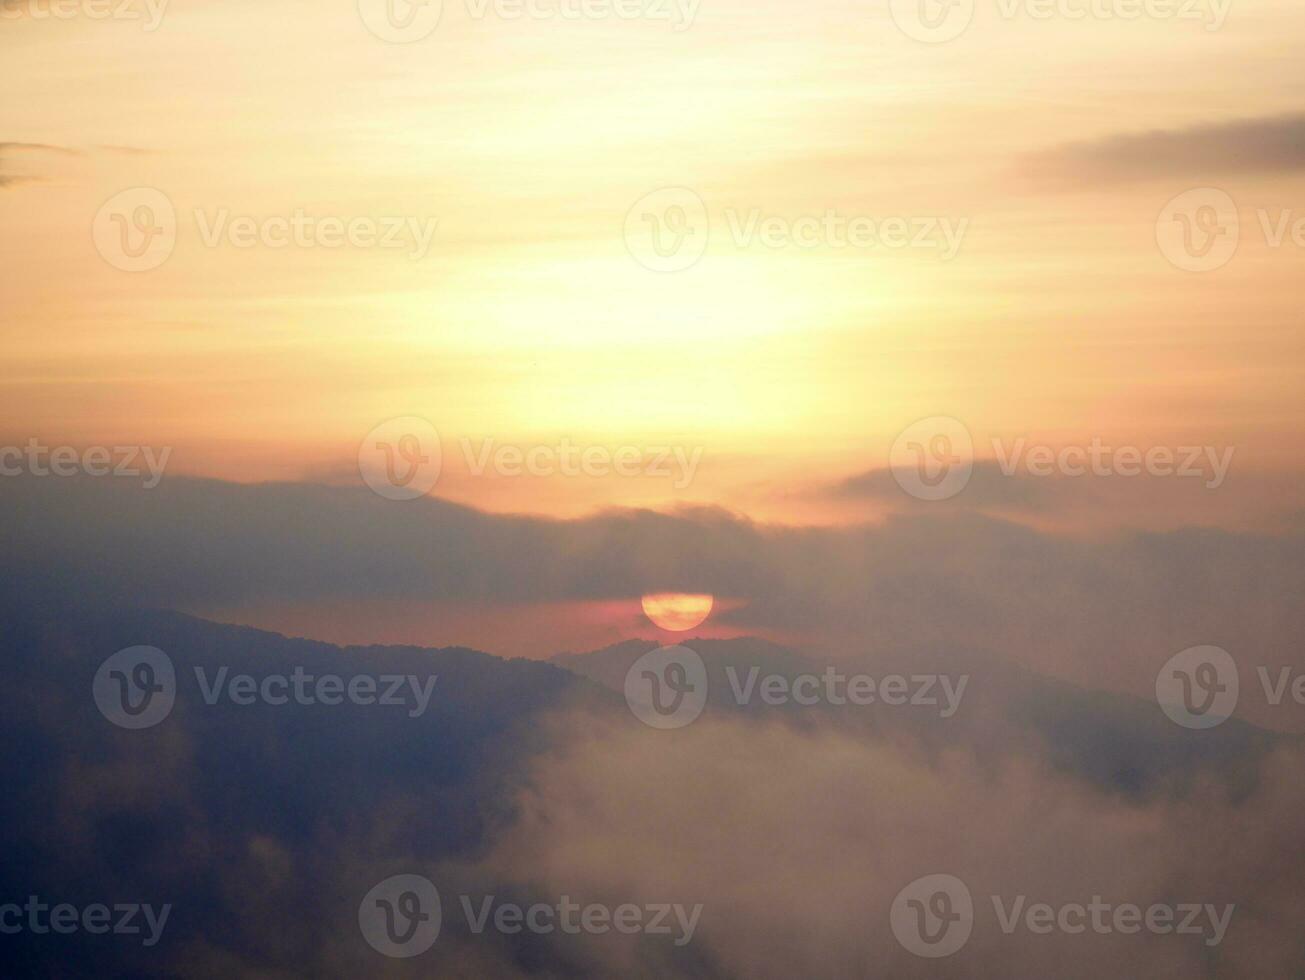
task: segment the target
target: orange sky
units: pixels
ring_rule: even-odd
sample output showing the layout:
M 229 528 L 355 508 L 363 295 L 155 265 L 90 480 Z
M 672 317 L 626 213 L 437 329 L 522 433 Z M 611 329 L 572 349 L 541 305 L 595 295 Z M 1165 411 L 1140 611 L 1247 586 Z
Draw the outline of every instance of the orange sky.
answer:
M 874 515 L 876 508 L 819 499 L 822 487 L 885 464 L 894 438 L 915 419 L 941 415 L 962 419 L 983 446 L 993 438 L 1237 446 L 1239 471 L 1262 476 L 1261 497 L 1286 508 L 1271 482 L 1301 470 L 1299 279 L 1305 248 L 1265 243 L 1254 212 L 1305 206 L 1300 169 L 1229 167 L 1135 178 L 1056 161 L 1067 145 L 1156 130 L 1181 131 L 1298 111 L 1301 71 L 1293 47 L 1305 10 L 1270 0 L 1240 1 L 1217 32 L 1193 22 L 1004 19 L 982 3 L 968 33 L 947 45 L 921 44 L 896 29 L 885 4 L 704 2 L 684 30 L 655 21 L 478 18 L 451 1 L 433 34 L 416 44 L 387 44 L 368 31 L 354 5 L 275 1 L 264 4 L 175 3 L 152 33 L 132 22 L 14 18 L 2 24 L 10 94 L 0 109 L 0 259 L 1 436 L 9 442 L 170 444 L 175 471 L 237 480 L 302 479 L 355 482 L 357 445 L 380 421 L 410 414 L 430 419 L 443 439 L 445 470 L 436 493 L 488 509 L 572 515 L 611 505 L 718 504 L 772 521 L 822 521 Z M 687 486 L 662 477 L 475 476 L 461 446 L 503 446 L 679 447 L 702 458 Z M 945 220 L 965 230 L 954 258 L 935 248 L 774 247 L 738 236 L 748 218 L 826 215 Z M 288 218 L 298 211 L 318 218 L 436 221 L 428 250 L 205 244 L 215 220 Z M 1156 248 L 1156 216 L 1174 195 L 1211 182 L 1237 199 L 1245 229 L 1236 259 L 1210 274 L 1179 271 Z M 681 271 L 651 271 L 633 257 L 622 230 L 635 203 L 661 187 L 688 187 L 705 205 L 710 238 L 701 260 Z M 158 189 L 177 210 L 175 250 L 158 269 L 124 273 L 98 255 L 92 227 L 103 204 L 125 189 Z M 1238 510 L 1205 497 L 1191 511 L 1220 521 Z M 79 57 L 50 57 L 74 36 Z

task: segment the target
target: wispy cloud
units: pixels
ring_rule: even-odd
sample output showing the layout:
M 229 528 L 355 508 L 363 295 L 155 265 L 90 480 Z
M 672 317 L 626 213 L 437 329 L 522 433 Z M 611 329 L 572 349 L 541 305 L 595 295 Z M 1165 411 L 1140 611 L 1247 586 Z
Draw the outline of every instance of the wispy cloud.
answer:
M 1305 112 L 1274 117 L 1236 120 L 1181 129 L 1115 134 L 1099 140 L 1069 143 L 1028 155 L 1020 163 L 1021 174 L 1036 179 L 1089 183 L 1180 177 L 1203 178 L 1252 173 L 1278 173 L 1305 169 Z
M 1042 510 L 1046 503 L 1046 480 L 1038 483 L 1030 478 L 1005 476 L 996 460 L 981 460 L 974 463 L 971 477 L 962 496 L 957 503 L 957 508 L 1004 510 L 1028 512 Z M 883 467 L 853 475 L 822 491 L 836 498 L 884 501 L 900 505 L 912 502 L 898 483 L 891 468 Z
M 18 142 L 0 142 L 0 166 L 4 165 L 6 157 L 14 155 L 46 154 L 73 155 L 81 155 L 79 151 L 64 147 L 49 144 Z M 42 178 L 30 173 L 17 174 L 9 173 L 0 173 L 0 189 L 17 184 L 35 181 Z

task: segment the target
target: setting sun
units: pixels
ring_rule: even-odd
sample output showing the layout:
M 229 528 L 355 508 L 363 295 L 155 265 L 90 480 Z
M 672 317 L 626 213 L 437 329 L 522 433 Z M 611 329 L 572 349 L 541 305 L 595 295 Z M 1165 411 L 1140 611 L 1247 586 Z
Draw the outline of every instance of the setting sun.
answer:
M 645 595 L 642 600 L 643 610 L 648 619 L 660 628 L 668 631 L 681 632 L 693 629 L 703 623 L 712 611 L 714 599 L 711 595 L 671 593 Z

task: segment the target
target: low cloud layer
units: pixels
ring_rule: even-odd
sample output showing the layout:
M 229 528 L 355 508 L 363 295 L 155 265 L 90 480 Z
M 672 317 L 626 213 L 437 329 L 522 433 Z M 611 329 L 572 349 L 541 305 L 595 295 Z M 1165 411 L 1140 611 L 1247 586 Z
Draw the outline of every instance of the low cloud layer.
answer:
M 253 975 L 521 977 L 883 975 L 906 977 L 1293 976 L 1301 969 L 1300 743 L 1230 722 L 1210 733 L 1170 723 L 1150 697 L 1157 670 L 1175 651 L 1200 642 L 1227 646 L 1243 669 L 1243 718 L 1289 730 L 1298 716 L 1254 697 L 1256 661 L 1300 668 L 1305 554 L 1301 538 L 1193 531 L 1081 541 L 969 514 L 894 519 L 880 526 L 834 529 L 765 528 L 720 512 L 616 512 L 576 522 L 493 516 L 434 500 L 397 504 L 356 489 L 165 480 L 151 492 L 105 480 L 15 479 L 1 483 L 8 681 L 3 694 L 7 784 L 22 788 L 3 808 L 18 856 L 0 877 L 6 894 L 176 903 L 162 942 L 111 947 L 122 969 L 202 976 Z M 504 661 L 468 651 L 334 647 L 129 608 L 221 596 L 378 596 L 542 602 L 648 591 L 680 585 L 746 600 L 722 612 L 740 630 L 801 632 L 811 661 L 885 672 L 944 671 L 969 674 L 964 704 L 953 714 L 896 707 L 732 711 L 718 697 L 689 727 L 659 732 L 637 721 L 621 694 L 554 665 Z M 427 711 L 381 710 L 379 706 L 205 703 L 191 668 L 284 674 L 298 664 L 347 676 L 363 671 L 439 676 Z M 665 936 L 477 931 L 461 903 L 559 903 L 564 895 L 582 904 L 702 907 L 690 941 Z M 141 642 L 165 650 L 186 682 L 168 719 L 146 732 L 114 729 L 89 694 L 106 655 Z M 377 883 L 399 874 L 427 875 L 443 896 L 444 928 L 432 951 L 411 961 L 380 958 L 357 931 L 358 905 Z M 1034 932 L 1023 918 L 1007 933 L 1001 915 L 1017 904 L 1207 905 L 1231 915 L 1200 934 Z M 907 884 L 932 873 L 957 876 L 974 895 L 974 933 L 947 961 L 917 959 L 891 930 L 893 900 Z M 85 935 L 57 947 L 27 932 L 3 954 L 15 973 L 57 953 L 69 976 L 93 976 L 105 957 Z M 807 669 L 771 644 L 702 643 L 704 659 Z M 641 654 L 626 648 L 568 662 L 606 683 L 605 658 Z
M 1118 134 L 1094 141 L 1065 144 L 1027 157 L 1023 163 L 1023 172 L 1033 177 L 1087 184 L 1162 178 L 1213 178 L 1232 175 L 1294 172 L 1305 169 L 1305 113 L 1265 118 L 1236 120 L 1180 129 Z
M 101 602 L 184 609 L 209 604 L 346 599 L 512 604 L 634 598 L 650 592 L 687 591 L 730 599 L 712 621 L 739 633 L 785 636 L 831 660 L 851 661 L 873 653 L 935 657 L 973 650 L 1076 683 L 1151 697 L 1156 673 L 1176 652 L 1204 643 L 1230 651 L 1252 692 L 1257 667 L 1305 669 L 1299 638 L 1305 634 L 1305 536 L 1299 529 L 1271 535 L 1200 529 L 1078 537 L 1047 533 L 971 513 L 904 515 L 877 525 L 812 529 L 764 526 L 715 510 L 671 514 L 620 510 L 573 522 L 491 515 L 436 500 L 395 503 L 361 490 L 294 485 L 241 486 L 211 481 L 167 479 L 150 492 L 115 480 L 17 478 L 0 481 L 0 502 L 11 517 L 0 532 L 0 560 L 9 579 L 31 589 L 92 596 Z M 1300 731 L 1303 709 L 1291 703 L 1271 707 L 1262 696 L 1243 698 L 1240 713 L 1260 724 Z
M 1305 968 L 1293 925 L 1305 914 L 1298 823 L 1305 792 L 1299 776 L 1304 759 L 1296 750 L 1271 758 L 1255 796 L 1233 802 L 1212 787 L 1189 798 L 1135 805 L 1050 774 L 1030 756 L 991 771 L 958 748 L 930 761 L 905 747 L 858 741 L 837 733 L 735 723 L 668 733 L 607 729 L 580 734 L 539 760 L 520 823 L 495 851 L 487 867 L 527 877 L 538 890 L 660 897 L 705 905 L 695 952 L 710 976 L 788 977 L 793 975 L 926 977 L 1287 976 Z M 1022 894 L 1028 903 L 1132 903 L 1144 908 L 1156 903 L 1234 905 L 1225 934 L 1181 935 L 1004 932 L 992 898 L 998 896 L 1006 914 Z M 975 924 L 969 943 L 946 961 L 920 959 L 902 948 L 890 927 L 890 910 L 897 892 L 920 876 L 947 873 L 962 879 L 974 896 Z M 594 947 L 611 972 L 631 969 L 631 949 Z
M 0 767 L 13 792 L 0 805 L 15 853 L 0 872 L 0 894 L 79 902 L 131 900 L 172 907 L 160 941 L 21 931 L 0 941 L 0 964 L 12 975 L 36 975 L 57 960 L 60 975 L 222 976 L 677 977 L 891 976 L 928 978 L 1158 976 L 1292 976 L 1305 969 L 1296 926 L 1305 911 L 1299 825 L 1305 758 L 1292 740 L 1239 759 L 1236 785 L 1196 766 L 1164 776 L 1145 795 L 1128 794 L 1055 763 L 1056 751 L 1017 713 L 949 718 L 927 739 L 901 728 L 880 732 L 835 714 L 790 719 L 712 712 L 685 728 L 658 732 L 638 722 L 621 697 L 553 666 L 500 660 L 466 651 L 331 647 L 165 614 L 88 611 L 66 601 L 53 609 L 4 604 L 9 683 L 0 693 L 0 731 L 10 749 Z M 380 706 L 206 703 L 190 682 L 180 684 L 171 714 L 154 728 L 130 732 L 108 724 L 89 694 L 104 652 L 144 639 L 167 651 L 183 678 L 198 666 L 264 674 L 302 665 L 315 672 L 428 672 L 440 678 L 430 710 L 416 717 Z M 366 944 L 358 927 L 359 906 L 379 881 L 411 873 L 429 878 L 442 896 L 442 927 L 436 943 L 413 959 L 386 959 Z M 965 946 L 945 961 L 918 959 L 900 943 L 890 923 L 894 897 L 909 883 L 932 873 L 954 875 L 974 896 L 974 926 Z M 1218 929 L 1203 917 L 1197 934 L 1034 932 L 1023 919 L 1008 933 L 1000 920 L 1023 903 L 1206 906 L 1220 910 Z M 586 905 L 681 908 L 694 927 L 662 934 L 482 928 L 464 910 L 564 902 Z M 1074 715 L 1068 698 L 1048 698 L 1042 711 L 1064 722 Z M 1145 737 L 1129 737 L 1127 751 L 1149 759 L 1156 745 Z M 998 756 L 977 748 L 995 738 L 1005 747 Z M 1098 725 L 1114 710 L 1108 698 L 1098 705 Z M 1204 733 L 1181 732 L 1195 747 Z

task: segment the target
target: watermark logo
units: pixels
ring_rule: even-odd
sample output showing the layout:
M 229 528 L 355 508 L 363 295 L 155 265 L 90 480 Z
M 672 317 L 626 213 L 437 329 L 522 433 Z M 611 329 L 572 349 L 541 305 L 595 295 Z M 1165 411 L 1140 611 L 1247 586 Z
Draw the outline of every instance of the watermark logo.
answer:
M 313 215 L 299 207 L 289 214 L 265 216 L 233 214 L 229 208 L 195 209 L 191 213 L 201 246 L 214 250 L 223 246 L 243 251 L 260 247 L 273 250 L 298 249 L 348 249 L 405 252 L 409 261 L 423 261 L 430 252 L 439 223 L 438 218 L 395 215 Z M 175 251 L 179 232 L 178 213 L 168 197 L 156 188 L 137 188 L 120 193 L 102 206 L 93 224 L 94 243 L 101 256 L 118 270 L 145 273 L 161 266 Z
M 897 27 L 905 34 L 914 40 L 930 44 L 944 43 L 955 39 L 967 30 L 975 14 L 975 0 L 890 0 L 890 13 Z
M 0 446 L 0 476 L 12 477 L 27 474 L 38 477 L 72 477 L 80 473 L 93 477 L 140 477 L 144 475 L 136 461 L 143 460 L 148 470 L 148 478 L 143 481 L 143 489 L 153 489 L 159 485 L 172 452 L 172 447 L 164 447 L 159 451 L 147 446 L 94 446 L 81 450 L 71 446 L 49 447 L 33 437 L 25 447 Z
M 627 935 L 671 936 L 675 946 L 686 946 L 694 936 L 704 907 L 701 903 L 689 907 L 679 903 L 621 904 L 613 907 L 598 903 L 582 904 L 563 894 L 557 902 L 539 902 L 526 906 L 498 899 L 494 894 L 474 897 L 465 893 L 457 897 L 470 934 L 481 936 L 489 929 L 505 935 L 530 934 L 602 935 L 614 932 Z M 435 885 L 423 876 L 404 873 L 387 879 L 370 890 L 358 909 L 359 926 L 366 942 L 381 954 L 394 958 L 411 958 L 426 952 L 439 937 L 442 917 L 441 900 Z
M 1041 477 L 1060 476 L 1077 477 L 1085 475 L 1135 477 L 1144 474 L 1155 477 L 1200 478 L 1207 489 L 1217 489 L 1225 482 L 1237 447 L 1193 446 L 1151 446 L 1145 450 L 1135 446 L 1106 446 L 1098 436 L 1087 446 L 1069 446 L 1029 445 L 1028 440 L 1021 438 L 1008 442 L 999 438 L 992 441 L 993 452 L 1004 476 L 1011 477 L 1021 470 L 1028 476 Z
M 1025 437 L 1012 439 L 996 438 L 991 439 L 992 460 L 1004 477 L 1136 477 L 1143 476 L 1202 480 L 1206 489 L 1217 490 L 1229 476 L 1236 446 L 1111 446 L 1096 436 L 1086 445 L 1056 445 L 1032 443 Z M 972 437 L 963 423 L 953 417 L 939 416 L 913 423 L 898 436 L 889 453 L 889 466 L 899 486 L 911 496 L 924 501 L 938 501 L 953 498 L 964 490 L 972 476 L 975 459 Z
M 440 221 L 434 217 L 419 218 L 412 216 L 315 216 L 300 208 L 288 215 L 257 217 L 250 215 L 233 215 L 226 207 L 208 211 L 196 209 L 193 214 L 202 244 L 211 250 L 226 245 L 242 250 L 260 247 L 276 250 L 295 248 L 406 250 L 409 260 L 420 261 L 428 255 Z
M 442 920 L 441 900 L 435 884 L 420 875 L 401 874 L 386 879 L 371 889 L 364 898 L 358 909 L 359 927 L 366 942 L 379 953 L 392 958 L 411 958 L 426 952 L 439 937 Z
M 193 668 L 203 702 L 212 707 L 224 698 L 242 707 L 260 703 L 272 706 L 286 705 L 292 701 L 301 706 L 350 704 L 360 706 L 404 707 L 411 719 L 422 716 L 428 708 L 438 677 L 395 674 L 357 674 L 347 678 L 334 673 L 310 674 L 299 664 L 290 674 L 270 673 L 259 678 L 249 674 L 231 674 L 228 666 L 222 666 L 211 676 L 201 665 Z
M 1280 706 L 1288 695 L 1289 686 L 1291 700 L 1297 705 L 1305 705 L 1305 673 L 1294 672 L 1291 667 L 1283 667 L 1278 669 L 1275 677 L 1271 675 L 1269 668 L 1260 665 L 1257 672 L 1267 703 L 1274 707 Z
M 954 954 L 968 942 L 974 925 L 974 911 L 972 897 L 968 887 L 958 878 L 945 874 L 931 874 L 913 881 L 899 892 L 891 907 L 890 924 L 895 937 L 902 946 L 915 955 L 927 958 L 943 958 Z
M 1104 901 L 1101 895 L 1094 895 L 1090 902 L 1072 902 L 1056 905 L 1044 902 L 1029 902 L 1027 896 L 1020 894 L 1008 902 L 999 895 L 990 896 L 1001 932 L 1010 936 L 1021 928 L 1034 935 L 1048 935 L 1057 932 L 1067 935 L 1081 935 L 1090 931 L 1097 935 L 1133 935 L 1145 931 L 1154 935 L 1202 936 L 1207 947 L 1219 946 L 1226 934 L 1236 906 L 1230 903 L 1221 907 L 1207 903 L 1153 904 L 1144 908 L 1131 902 L 1118 903 Z
M 708 681 L 706 667 L 699 654 L 685 646 L 669 646 L 650 651 L 639 658 L 627 672 L 624 684 L 624 693 L 629 708 L 640 721 L 653 728 L 663 730 L 683 728 L 696 720 L 705 708 L 708 695 Z
M 479 477 L 490 471 L 502 477 L 583 477 L 597 479 L 613 476 L 629 478 L 640 477 L 670 479 L 674 490 L 686 490 L 692 483 L 704 453 L 704 447 L 665 446 L 641 447 L 625 445 L 614 448 L 600 445 L 581 446 L 564 437 L 556 444 L 539 443 L 526 447 L 509 444 L 497 445 L 493 439 L 485 439 L 475 448 L 470 439 L 462 438 L 460 443 L 467 469 L 474 476 Z
M 482 896 L 477 909 L 469 895 L 461 895 L 459 901 L 472 934 L 481 935 L 491 924 L 497 932 L 510 935 L 527 932 L 537 935 L 550 935 L 555 933 L 601 935 L 613 932 L 627 935 L 674 936 L 673 944 L 680 948 L 691 942 L 703 910 L 701 903 L 688 907 L 680 903 L 651 903 L 640 905 L 626 903 L 613 907 L 598 903 L 581 904 L 564 895 L 555 903 L 536 903 L 526 907 L 510 902 L 497 901 L 494 895 Z
M 951 261 L 959 252 L 969 227 L 969 220 L 936 215 L 875 216 L 843 213 L 829 207 L 822 213 L 793 216 L 765 212 L 762 208 L 740 209 L 728 206 L 720 211 L 721 224 L 737 250 L 756 248 L 814 250 L 921 249 L 935 252 L 942 261 Z M 643 197 L 627 214 L 623 233 L 629 253 L 644 267 L 657 272 L 678 272 L 691 267 L 703 257 L 712 234 L 712 218 L 703 199 L 694 191 L 683 187 L 661 189 Z
M 969 674 L 954 678 L 948 675 L 928 674 L 888 674 L 878 679 L 865 673 L 844 674 L 838 667 L 828 666 L 821 675 L 809 673 L 790 678 L 782 674 L 762 675 L 760 667 L 753 666 L 745 676 L 731 664 L 725 671 L 732 696 L 738 706 L 750 705 L 756 697 L 766 706 L 867 706 L 880 704 L 891 707 L 907 706 L 936 708 L 940 718 L 952 718 L 959 709 L 970 679 Z
M 426 496 L 438 482 L 442 467 L 442 452 L 440 438 L 433 424 L 421 417 L 410 416 L 391 419 L 374 428 L 363 441 L 358 450 L 358 463 L 361 476 L 370 489 L 389 500 L 408 501 Z
M 491 475 L 506 478 L 640 478 L 669 480 L 674 491 L 686 490 L 692 483 L 704 456 L 704 447 L 671 446 L 585 445 L 564 437 L 555 442 L 527 444 L 500 443 L 491 437 L 476 441 L 462 436 L 458 441 L 466 474 L 476 478 Z M 442 474 L 442 442 L 430 422 L 414 416 L 390 420 L 373 430 L 359 447 L 359 470 L 368 487 L 391 500 L 412 500 L 423 496 L 433 488 Z
M 1004 20 L 1013 20 L 1020 16 L 1036 21 L 1066 21 L 1131 22 L 1143 20 L 1200 22 L 1207 31 L 1217 31 L 1223 26 L 1234 0 L 996 0 L 999 13 Z
M 1241 236 L 1240 218 L 1236 204 L 1226 192 L 1213 188 L 1196 188 L 1178 195 L 1170 200 L 1161 211 L 1156 222 L 1156 241 L 1164 257 L 1177 268 L 1191 272 L 1209 272 L 1226 266 L 1236 254 Z
M 167 654 L 153 646 L 136 646 L 116 652 L 103 662 L 95 675 L 92 692 L 95 703 L 106 719 L 123 729 L 138 730 L 153 727 L 168 717 L 175 703 L 176 679 L 174 666 Z
M 1234 904 L 1186 903 L 1179 904 L 1155 903 L 1145 907 L 1131 902 L 1110 902 L 1095 894 L 1088 902 L 1069 902 L 1056 905 L 1031 900 L 1024 894 L 1007 897 L 997 894 L 989 896 L 999 932 L 1010 937 L 1022 929 L 1032 935 L 1066 934 L 1131 935 L 1142 933 L 1201 937 L 1208 948 L 1218 946 L 1225 937 L 1236 908 Z M 942 958 L 956 953 L 970 940 L 975 924 L 975 910 L 970 890 L 959 878 L 944 874 L 931 874 L 910 883 L 897 895 L 890 912 L 890 925 L 900 944 L 911 953 L 924 958 Z
M 1178 195 L 1167 204 L 1156 220 L 1156 238 L 1161 252 L 1172 265 L 1185 271 L 1200 273 L 1216 271 L 1229 264 L 1237 254 L 1240 244 L 1249 238 L 1251 230 L 1258 234 L 1266 247 L 1276 250 L 1289 245 L 1305 250 L 1305 215 L 1290 208 L 1256 208 L 1254 225 L 1243 225 L 1238 205 L 1227 192 L 1213 188 L 1196 188 Z
M 140 187 L 121 191 L 102 205 L 93 222 L 93 238 L 96 249 L 106 262 L 122 271 L 137 273 L 151 271 L 166 262 L 175 249 L 177 234 L 177 217 L 175 208 L 167 196 L 155 188 Z
M 752 248 L 756 243 L 770 249 L 797 248 L 864 249 L 883 248 L 897 250 L 908 248 L 937 251 L 942 261 L 950 261 L 958 254 L 969 226 L 969 218 L 963 218 L 955 222 L 947 216 L 893 216 L 877 218 L 866 215 L 845 215 L 829 208 L 820 216 L 809 215 L 793 218 L 780 215 L 767 215 L 755 208 L 745 213 L 728 207 L 724 213 L 732 241 L 740 249 Z
M 421 41 L 430 35 L 439 25 L 443 11 L 443 0 L 358 0 L 359 14 L 365 26 L 379 39 L 393 44 L 406 44 Z
M 995 11 L 1000 19 L 1008 22 L 1022 18 L 1036 22 L 1134 22 L 1144 20 L 1201 23 L 1208 32 L 1222 29 L 1231 8 L 1232 0 L 996 0 Z M 918 41 L 935 44 L 949 42 L 961 36 L 972 24 L 976 8 L 975 0 L 889 0 L 890 13 L 897 27 L 907 36 Z
M 671 187 L 658 190 L 644 196 L 627 213 L 624 228 L 624 239 L 628 251 L 639 264 L 654 272 L 676 272 L 685 270 L 696 264 L 706 252 L 710 236 L 710 223 L 705 202 L 695 191 L 684 187 Z
M 0 905 L 0 934 L 9 935 L 24 933 L 43 935 L 51 933 L 65 935 L 81 932 L 91 935 L 118 935 L 141 936 L 141 945 L 148 948 L 156 946 L 160 940 L 173 907 L 169 902 L 157 908 L 147 903 L 92 903 L 80 908 L 69 903 L 51 904 L 41 901 L 39 896 L 30 895 L 24 904 L 10 903 Z
M 669 23 L 678 34 L 694 24 L 701 0 L 465 0 L 465 15 L 471 20 L 482 21 L 492 17 L 506 21 L 585 21 L 640 20 Z M 426 39 L 439 25 L 442 13 L 442 0 L 359 0 L 359 13 L 366 27 L 381 40 L 398 44 L 407 44 Z
M 1239 668 L 1228 652 L 1216 646 L 1197 646 L 1185 650 L 1171 658 L 1161 669 L 1156 678 L 1156 700 L 1169 719 L 1187 728 L 1200 730 L 1218 727 L 1233 715 L 1241 696 Z M 1259 688 L 1250 688 L 1257 695 L 1262 693 L 1266 707 L 1278 709 L 1288 702 L 1305 707 L 1305 674 L 1289 666 L 1270 667 L 1262 664 L 1254 668 Z
M 334 706 L 343 704 L 405 708 L 409 718 L 419 718 L 428 710 L 438 678 L 436 674 L 423 677 L 401 674 L 358 674 L 347 677 L 331 673 L 313 674 L 299 664 L 289 673 L 271 673 L 258 677 L 245 673 L 232 673 L 228 665 L 211 672 L 197 664 L 193 669 L 202 703 L 211 707 L 224 700 L 236 706 L 264 705 Z M 171 713 L 179 689 L 173 662 L 163 651 L 153 647 L 133 647 L 115 653 L 100 666 L 93 684 L 93 697 L 102 714 L 113 723 L 128 730 L 154 727 Z
M 920 420 L 907 427 L 897 438 L 890 451 L 889 466 L 899 486 L 910 495 L 923 501 L 938 501 L 953 498 L 964 490 L 971 478 L 974 458 L 972 438 L 967 428 L 955 418 L 940 416 Z
M 1235 662 L 1227 650 L 1209 645 L 1188 648 L 1172 657 L 1161 669 L 1156 679 L 1155 690 L 1158 703 L 1170 719 L 1186 728 L 1200 730 L 1216 727 L 1228 719 L 1235 709 L 1239 698 L 1239 673 Z
M 65 21 L 82 18 L 94 21 L 120 21 L 141 22 L 143 33 L 154 33 L 160 27 L 170 0 L 0 0 L 0 20 Z

